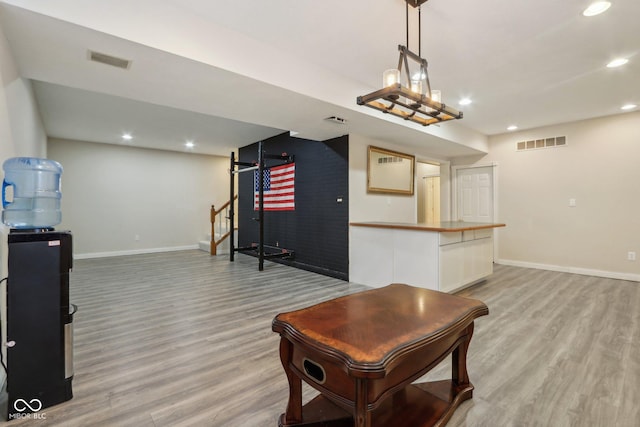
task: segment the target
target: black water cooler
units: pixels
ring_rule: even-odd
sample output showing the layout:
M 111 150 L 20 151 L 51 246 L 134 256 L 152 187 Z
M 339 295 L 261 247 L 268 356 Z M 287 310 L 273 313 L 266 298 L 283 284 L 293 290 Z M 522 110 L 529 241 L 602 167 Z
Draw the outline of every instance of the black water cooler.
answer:
M 69 301 L 69 273 L 72 266 L 72 237 L 71 232 L 37 229 L 33 230 L 12 230 L 8 237 L 7 326 L 7 368 L 8 420 L 25 418 L 26 414 L 42 414 L 42 409 L 72 399 L 73 355 L 73 315 L 75 308 Z

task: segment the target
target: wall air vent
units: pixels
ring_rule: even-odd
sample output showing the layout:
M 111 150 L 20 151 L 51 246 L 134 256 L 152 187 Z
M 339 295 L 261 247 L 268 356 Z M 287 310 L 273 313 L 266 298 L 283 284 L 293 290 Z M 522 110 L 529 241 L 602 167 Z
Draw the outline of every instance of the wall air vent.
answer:
M 335 116 L 331 116 L 324 119 L 325 120 L 340 124 L 346 124 L 347 122 L 347 120 L 346 119 Z
M 553 137 L 541 139 L 536 139 L 524 141 L 518 141 L 516 144 L 516 151 L 523 151 L 535 149 L 548 148 L 559 147 L 567 145 L 567 141 L 566 136 L 560 136 L 556 137 Z
M 132 61 L 125 59 L 89 50 L 88 53 L 89 60 L 100 63 L 112 66 L 123 69 L 129 69 Z
M 392 156 L 390 157 L 382 157 L 378 158 L 378 162 L 379 164 L 390 163 L 396 163 L 403 162 L 403 158 L 402 157 Z

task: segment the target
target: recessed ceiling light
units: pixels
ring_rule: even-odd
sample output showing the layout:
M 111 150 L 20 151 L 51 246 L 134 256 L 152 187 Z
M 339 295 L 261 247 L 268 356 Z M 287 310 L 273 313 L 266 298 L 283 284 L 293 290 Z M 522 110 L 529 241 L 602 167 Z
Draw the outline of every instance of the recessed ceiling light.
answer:
M 627 104 L 623 106 L 620 108 L 623 110 L 630 110 L 635 108 L 638 106 L 635 104 Z
M 461 98 L 459 102 L 460 105 L 468 105 L 472 103 L 472 100 L 469 98 Z
M 518 129 L 518 126 L 514 125 L 511 125 L 507 127 L 508 132 L 509 131 L 513 131 Z
M 607 1 L 596 1 L 590 5 L 583 11 L 583 15 L 587 17 L 595 16 L 604 12 L 611 6 L 611 3 Z
M 607 66 L 609 68 L 614 68 L 619 67 L 628 63 L 629 60 L 626 58 L 617 58 L 608 63 Z
M 185 144 L 184 144 L 186 148 L 193 148 L 195 147 L 195 143 L 192 141 L 186 141 Z
M 125 133 L 122 135 L 122 139 L 128 141 L 132 139 L 133 138 L 131 134 L 129 133 Z

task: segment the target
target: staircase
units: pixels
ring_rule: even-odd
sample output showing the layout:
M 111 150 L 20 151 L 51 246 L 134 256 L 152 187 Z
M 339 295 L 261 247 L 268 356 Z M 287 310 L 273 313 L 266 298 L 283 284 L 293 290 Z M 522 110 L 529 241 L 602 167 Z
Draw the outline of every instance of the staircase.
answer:
M 229 240 L 226 236 L 216 247 L 216 255 L 225 255 L 229 254 Z M 206 252 L 211 253 L 211 246 L 212 242 L 211 235 L 209 232 L 204 238 L 204 239 L 198 242 L 199 249 Z M 216 233 L 214 237 L 218 241 L 228 232 L 226 231 L 221 235 L 220 233 Z M 237 248 L 237 234 L 235 234 L 235 245 Z
M 204 251 L 208 252 L 212 255 L 229 254 L 229 237 L 231 229 L 231 225 L 229 219 L 229 208 L 231 204 L 231 201 L 226 201 L 220 208 L 216 209 L 214 205 L 211 206 L 211 232 L 207 235 L 205 240 L 199 242 L 199 248 Z M 237 233 L 234 234 L 235 240 L 234 244 L 237 248 Z M 236 194 L 233 199 L 233 203 L 237 203 L 238 196 Z M 235 226 L 233 230 L 237 230 L 237 226 Z

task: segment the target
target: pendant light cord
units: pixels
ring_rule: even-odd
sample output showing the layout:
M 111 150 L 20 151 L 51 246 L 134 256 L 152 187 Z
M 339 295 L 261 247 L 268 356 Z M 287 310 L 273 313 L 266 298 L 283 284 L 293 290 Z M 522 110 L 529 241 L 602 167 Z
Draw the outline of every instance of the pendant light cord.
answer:
M 408 50 L 410 50 L 409 47 L 409 26 L 408 22 L 409 16 L 408 18 L 409 13 L 408 10 L 409 6 L 408 1 L 405 0 L 405 15 L 406 21 L 405 19 L 406 25 L 406 45 Z
M 410 50 L 409 41 L 409 26 L 408 22 L 409 18 L 409 4 L 408 0 L 405 0 L 405 4 L 406 38 L 406 46 L 408 50 Z M 422 57 L 421 52 L 421 6 L 418 6 L 418 56 Z
M 418 35 L 419 39 L 418 40 L 418 45 L 419 47 L 418 52 L 418 56 L 422 57 L 421 52 L 421 6 L 419 6 L 418 9 L 418 28 L 419 26 Z

